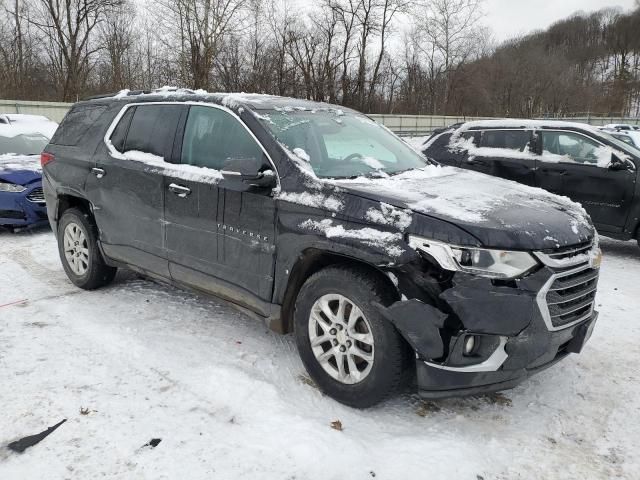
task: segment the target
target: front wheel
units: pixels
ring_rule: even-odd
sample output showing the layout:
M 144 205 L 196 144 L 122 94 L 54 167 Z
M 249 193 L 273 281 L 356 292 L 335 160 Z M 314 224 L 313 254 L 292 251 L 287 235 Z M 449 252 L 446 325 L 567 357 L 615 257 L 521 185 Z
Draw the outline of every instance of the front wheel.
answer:
M 92 290 L 108 284 L 114 279 L 117 269 L 106 265 L 97 244 L 97 229 L 90 215 L 76 208 L 70 208 L 63 213 L 58 225 L 58 248 L 63 267 L 69 279 L 77 286 L 83 289 Z
M 407 364 L 408 354 L 407 347 L 394 327 L 382 315 L 372 303 L 389 304 L 393 301 L 384 283 L 368 272 L 338 267 L 330 267 L 311 276 L 303 286 L 297 298 L 294 318 L 296 341 L 301 358 L 309 374 L 321 389 L 339 402 L 358 408 L 366 408 L 381 402 L 396 391 L 401 386 Z

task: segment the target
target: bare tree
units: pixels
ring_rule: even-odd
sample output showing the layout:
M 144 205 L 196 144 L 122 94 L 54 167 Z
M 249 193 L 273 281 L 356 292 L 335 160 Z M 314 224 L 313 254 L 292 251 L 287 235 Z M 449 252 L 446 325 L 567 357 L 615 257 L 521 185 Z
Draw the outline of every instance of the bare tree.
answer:
M 100 23 L 116 8 L 121 6 L 123 0 L 34 0 L 32 14 L 27 20 L 37 28 L 44 37 L 44 44 L 55 76 L 61 92 L 61 98 L 65 101 L 76 99 L 84 87 L 90 71 L 94 54 L 100 50 L 101 46 L 94 41 L 94 33 L 96 26 Z
M 449 104 L 453 75 L 456 69 L 468 61 L 477 50 L 482 32 L 478 27 L 482 14 L 481 8 L 482 0 L 430 0 L 423 4 L 416 17 L 425 19 L 417 25 L 422 36 L 423 42 L 422 52 L 427 58 L 431 75 L 433 80 L 441 75 L 445 77 L 443 97 L 443 110 Z
M 110 90 L 119 90 L 133 86 L 136 82 L 134 77 L 132 56 L 134 47 L 137 41 L 134 31 L 135 10 L 133 5 L 127 1 L 123 1 L 122 5 L 113 11 L 112 15 L 108 16 L 99 28 L 100 34 L 100 41 L 106 54 L 106 70 L 107 76 L 106 87 Z
M 179 38 L 182 57 L 184 79 L 188 81 L 190 87 L 207 89 L 213 85 L 211 75 L 216 58 L 220 52 L 225 38 L 238 29 L 240 17 L 247 2 L 246 0 L 157 0 L 157 5 L 160 9 L 159 14 L 166 20 L 161 24 L 169 33 L 171 37 L 168 41 L 172 43 Z

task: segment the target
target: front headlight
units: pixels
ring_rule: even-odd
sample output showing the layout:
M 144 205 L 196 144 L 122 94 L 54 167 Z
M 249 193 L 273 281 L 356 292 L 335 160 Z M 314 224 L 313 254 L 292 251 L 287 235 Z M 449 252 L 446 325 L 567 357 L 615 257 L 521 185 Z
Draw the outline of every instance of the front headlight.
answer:
M 451 271 L 459 271 L 484 277 L 496 279 L 510 279 L 522 276 L 534 268 L 538 263 L 532 255 L 526 252 L 453 246 L 445 243 L 410 235 L 409 241 L 410 246 L 431 256 L 443 269 Z
M 25 191 L 27 188 L 21 185 L 10 183 L 8 183 L 0 181 L 0 192 L 6 192 L 19 193 Z

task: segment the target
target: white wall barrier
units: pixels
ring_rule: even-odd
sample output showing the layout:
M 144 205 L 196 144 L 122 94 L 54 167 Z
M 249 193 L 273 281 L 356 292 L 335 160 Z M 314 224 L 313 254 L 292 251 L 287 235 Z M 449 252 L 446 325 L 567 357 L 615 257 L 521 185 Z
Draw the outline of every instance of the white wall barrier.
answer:
M 430 134 L 435 129 L 467 121 L 486 119 L 490 117 L 475 117 L 451 116 L 371 114 L 370 117 L 386 126 L 391 130 L 401 135 L 412 136 L 421 136 Z M 0 113 L 18 113 L 43 115 L 59 123 L 73 104 L 58 102 L 19 101 L 13 100 L 0 100 Z M 604 117 L 572 117 L 565 120 L 599 126 L 612 123 L 628 123 L 640 126 L 640 118 Z

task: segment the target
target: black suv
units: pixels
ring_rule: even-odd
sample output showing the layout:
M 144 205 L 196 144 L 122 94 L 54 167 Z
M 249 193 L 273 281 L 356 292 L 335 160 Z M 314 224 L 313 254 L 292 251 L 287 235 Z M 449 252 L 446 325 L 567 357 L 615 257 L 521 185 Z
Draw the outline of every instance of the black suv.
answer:
M 538 189 L 433 163 L 381 126 L 357 112 L 326 104 L 263 95 L 211 94 L 181 89 L 146 92 L 126 92 L 75 104 L 42 155 L 48 216 L 57 236 L 62 263 L 70 280 L 80 288 L 93 289 L 110 283 L 118 267 L 126 267 L 173 284 L 219 296 L 263 318 L 273 331 L 294 333 L 302 361 L 318 386 L 338 401 L 357 407 L 373 406 L 412 379 L 424 396 L 433 398 L 506 389 L 573 352 L 581 351 L 596 321 L 594 302 L 600 255 L 594 229 L 586 213 L 574 203 Z
M 566 196 L 582 204 L 590 215 L 598 231 L 606 236 L 622 240 L 637 239 L 640 245 L 640 184 L 637 179 L 640 166 L 640 152 L 636 149 L 605 131 L 584 124 L 554 121 L 538 121 L 510 119 L 470 122 L 452 127 L 431 137 L 421 148 L 424 154 L 441 163 L 477 171 L 545 189 L 553 193 Z

